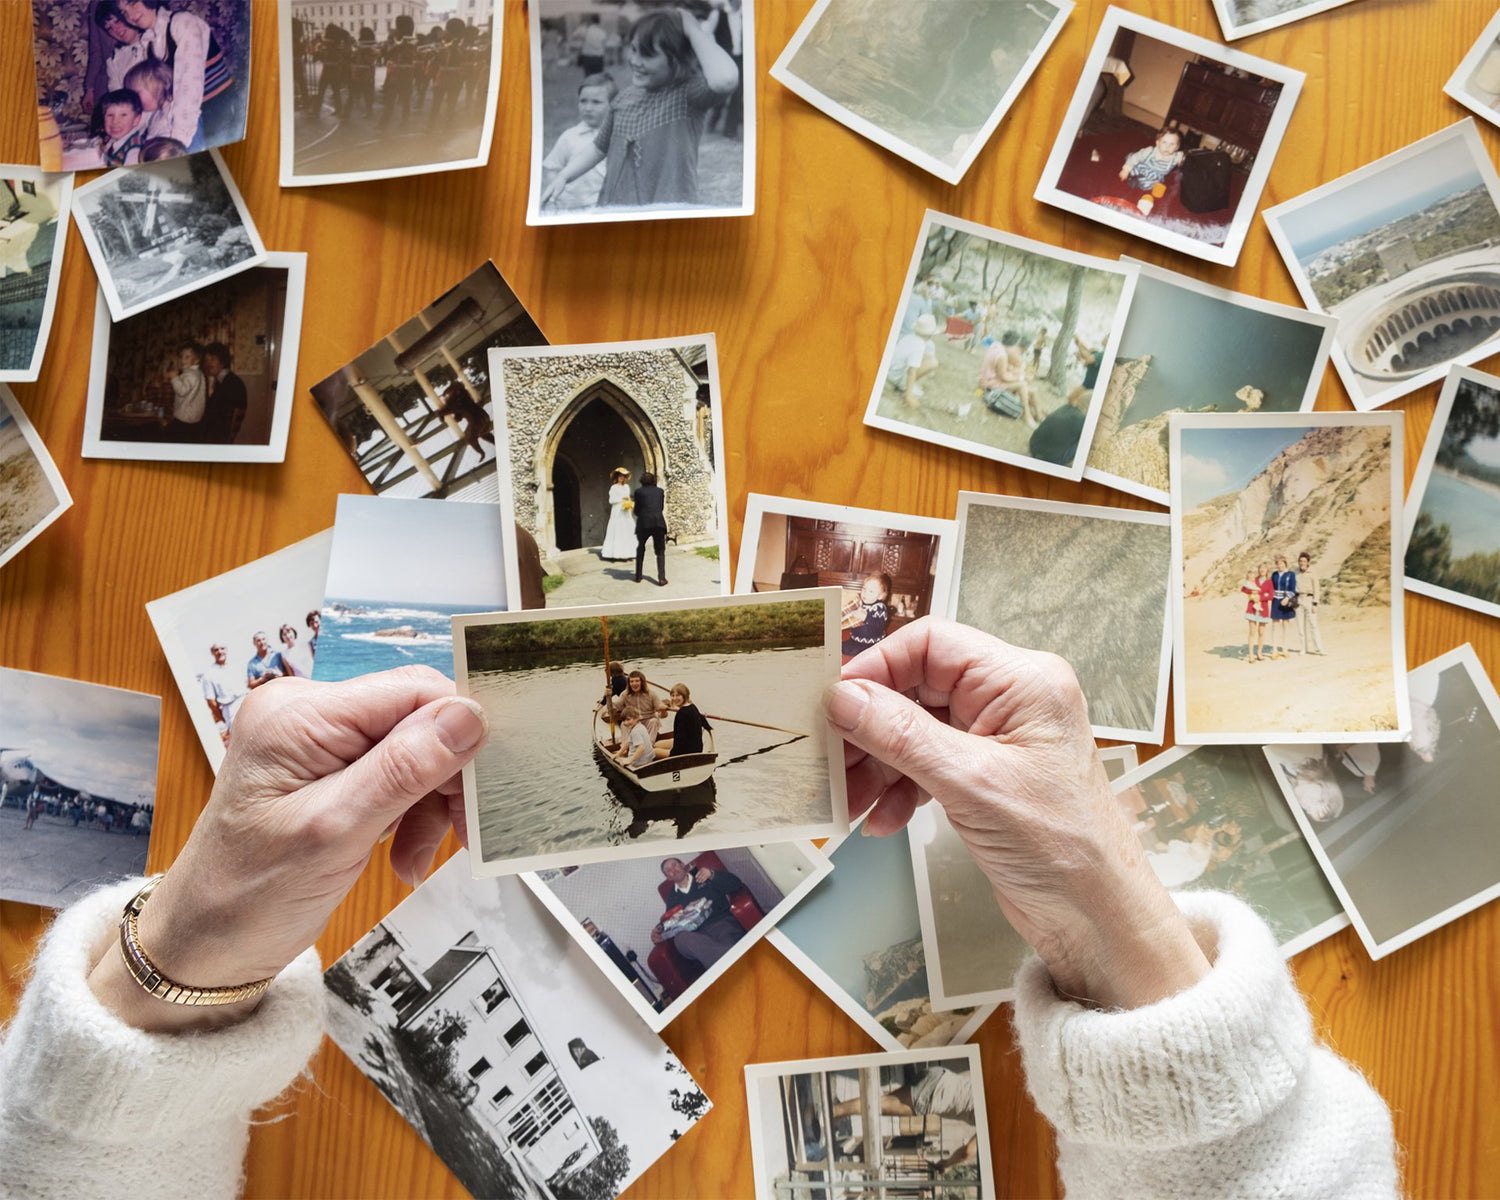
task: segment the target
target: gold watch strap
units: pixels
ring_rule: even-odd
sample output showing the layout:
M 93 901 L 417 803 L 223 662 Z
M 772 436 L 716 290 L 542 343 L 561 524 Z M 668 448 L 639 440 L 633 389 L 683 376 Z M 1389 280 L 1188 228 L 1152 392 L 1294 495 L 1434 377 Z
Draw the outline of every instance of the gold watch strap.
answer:
M 194 1006 L 212 1006 L 232 1004 L 259 998 L 268 989 L 274 977 L 239 986 L 204 988 L 180 984 L 166 977 L 154 964 L 141 945 L 138 932 L 138 918 L 147 900 L 164 876 L 159 874 L 150 878 L 125 907 L 120 922 L 120 946 L 122 957 L 130 974 L 148 994 L 170 1003 Z

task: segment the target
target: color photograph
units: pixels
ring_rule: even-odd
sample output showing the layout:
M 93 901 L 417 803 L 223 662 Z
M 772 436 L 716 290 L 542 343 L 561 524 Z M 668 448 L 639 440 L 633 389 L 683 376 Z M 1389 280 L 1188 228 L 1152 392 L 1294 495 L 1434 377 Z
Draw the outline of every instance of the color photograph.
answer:
M 73 185 L 72 174 L 48 174 L 30 166 L 0 165 L 0 264 L 0 382 L 30 382 L 37 379 L 51 329 L 61 271 Z
M 0 567 L 8 562 L 72 506 L 72 498 L 49 453 L 9 388 L 0 383 Z
M 1387 744 L 1328 743 L 1318 746 L 1268 745 L 1263 749 L 1286 798 L 1372 959 L 1380 959 L 1500 896 L 1500 863 L 1494 851 L 1500 840 L 1500 809 L 1494 782 L 1500 775 L 1500 699 L 1471 646 L 1465 644 L 1410 672 L 1413 725 L 1410 742 Z
M 1214 10 L 1219 20 L 1225 40 L 1232 41 L 1285 25 L 1347 4 L 1351 0 L 1213 0 Z
M 1089 453 L 1084 478 L 1166 506 L 1169 502 L 1168 426 L 1171 412 L 1296 412 L 1312 410 L 1325 371 L 1336 323 L 1332 318 L 1222 289 L 1140 262 L 1139 276 Z
M 1401 574 L 1391 531 L 1403 529 L 1401 415 L 1317 412 L 1302 414 L 1176 414 L 1171 423 L 1173 661 L 1175 741 L 1188 744 L 1315 743 L 1339 737 L 1398 742 L 1409 732 Z
M 1034 195 L 1036 199 L 1182 253 L 1227 267 L 1236 263 L 1304 80 L 1303 73 L 1111 6 L 1106 13 Z
M 878 145 L 952 184 L 960 183 L 1040 63 L 1073 9 L 1072 0 L 962 0 L 936 5 L 911 5 L 908 0 L 818 0 L 772 67 L 770 76 L 818 109 Z
M 517 879 L 473 880 L 462 849 L 326 970 L 328 1035 L 432 1149 L 469 1193 L 498 1200 L 533 1200 L 540 1196 L 616 1198 L 710 1111 L 712 1104 L 671 1050 L 635 1016 L 568 935 Z
M 1080 479 L 1135 284 L 1136 267 L 1064 250 L 927 210 L 863 422 L 868 426 L 1062 478 Z
M 1364 412 L 1390 402 L 1444 377 L 1450 365 L 1472 364 L 1500 348 L 1500 277 L 1494 248 L 1500 239 L 1500 179 L 1471 117 L 1265 212 L 1265 221 L 1306 306 L 1339 319 L 1332 359 L 1354 407 Z
M 650 1028 L 662 1031 L 760 940 L 833 869 L 812 844 L 789 842 L 706 851 L 683 858 L 669 855 L 546 870 L 521 877 Z
M 62 910 L 101 885 L 145 872 L 156 793 L 161 702 L 159 697 L 56 676 L 0 667 L 0 899 Z
M 848 832 L 842 741 L 823 718 L 822 694 L 839 675 L 839 593 L 832 588 L 749 597 L 723 597 L 589 608 L 552 613 L 497 613 L 455 617 L 452 624 L 458 691 L 483 705 L 495 736 L 463 772 L 464 796 L 474 871 L 484 875 L 737 847 L 753 841 L 797 841 Z
M 1445 93 L 1493 124 L 1500 125 L 1500 8 L 1495 14 L 1444 86 Z

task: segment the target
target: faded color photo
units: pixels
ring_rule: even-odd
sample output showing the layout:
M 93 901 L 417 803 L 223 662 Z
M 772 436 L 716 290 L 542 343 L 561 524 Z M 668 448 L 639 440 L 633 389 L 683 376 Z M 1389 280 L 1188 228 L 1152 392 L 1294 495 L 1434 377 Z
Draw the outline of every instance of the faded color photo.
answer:
M 1445 85 L 1443 90 L 1451 97 L 1491 123 L 1500 124 L 1500 9 L 1495 14 Z
M 1226 40 L 1233 40 L 1258 33 L 1318 14 L 1351 2 L 1351 0 L 1212 0 Z
M 73 184 L 72 175 L 50 175 L 29 167 L 0 165 L 0 381 L 29 382 L 37 378 L 50 331 L 56 299 Z
M 72 505 L 72 499 L 62 478 L 41 440 L 8 387 L 0 383 L 0 566 L 9 561 Z

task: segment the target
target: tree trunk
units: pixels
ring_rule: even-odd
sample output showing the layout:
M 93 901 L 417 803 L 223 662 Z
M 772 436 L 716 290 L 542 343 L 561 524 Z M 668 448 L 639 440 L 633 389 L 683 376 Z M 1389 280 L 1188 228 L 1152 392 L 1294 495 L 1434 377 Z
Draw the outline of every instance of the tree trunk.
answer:
M 1067 386 L 1067 375 L 1069 362 L 1073 354 L 1072 342 L 1080 309 L 1086 268 L 1079 266 L 1073 266 L 1070 273 L 1065 308 L 1060 328 L 1052 344 L 1049 366 L 1046 378 L 1048 384 L 1060 394 L 1065 394 Z

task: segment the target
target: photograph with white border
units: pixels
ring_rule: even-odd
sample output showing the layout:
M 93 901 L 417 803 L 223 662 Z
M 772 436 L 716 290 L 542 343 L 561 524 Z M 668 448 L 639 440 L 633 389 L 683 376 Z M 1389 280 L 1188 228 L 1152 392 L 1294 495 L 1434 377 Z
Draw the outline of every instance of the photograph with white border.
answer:
M 1052 45 L 1074 7 L 1073 0 L 988 0 L 983 4 L 912 5 L 909 0 L 818 0 L 770 69 L 770 76 L 825 114 L 892 153 L 951 184 L 958 184 L 987 144 Z
M 1084 255 L 928 210 L 924 215 L 863 423 L 868 426 L 1061 478 L 1079 481 L 1135 285 L 1135 265 Z
M 617 1197 L 712 1109 L 710 1100 L 670 1049 L 638 1019 L 536 897 L 515 879 L 477 880 L 470 877 L 467 852 L 459 851 L 324 972 L 329 1036 L 474 1196 L 526 1200 L 541 1196 Z
M 1015 645 L 1057 654 L 1070 662 L 1086 699 L 1093 732 L 1097 738 L 1161 744 L 1165 733 L 1171 645 L 1168 588 L 1171 541 L 1168 514 L 960 491 L 957 502 L 958 545 L 947 616 Z
M 268 254 L 248 210 L 217 149 L 107 173 L 77 188 L 74 194 L 74 218 L 94 266 L 99 285 L 113 319 L 120 321 L 264 262 Z
M 1226 42 L 1264 32 L 1341 6 L 1352 0 L 1212 0 Z
M 623 5 L 613 0 L 532 0 L 529 6 L 532 129 L 530 186 L 526 222 L 533 226 L 752 215 L 755 207 L 756 87 L 754 0 L 645 0 Z
M 1108 7 L 1034 195 L 1035 199 L 1181 253 L 1229 267 L 1237 261 L 1306 75 L 1113 6 Z
M 992 1200 L 996 1197 L 979 1049 L 971 1046 L 919 1049 L 864 1055 L 745 1065 L 756 1200 L 777 1200 L 788 1195 L 834 1195 L 851 1170 L 882 1194 L 913 1194 L 909 1160 L 916 1157 L 923 1165 L 924 1194 Z M 867 1129 L 865 1112 L 877 1109 L 875 1122 Z
M 908 824 L 907 833 L 932 1008 L 937 1011 L 996 1004 L 1014 999 L 1013 978 L 1032 949 L 1005 917 L 997 901 L 993 884 L 971 855 L 959 834 L 953 829 L 939 803 L 931 802 L 918 806 Z M 1138 765 L 1138 754 L 1134 745 L 1100 748 L 1098 754 L 1108 779 L 1115 780 Z
M 285 460 L 303 315 L 307 254 L 271 251 L 261 264 L 122 321 L 112 322 L 102 287 L 96 301 L 94 334 L 82 447 L 82 457 L 168 461 L 278 463 Z
M 659 1032 L 675 1019 L 787 915 L 834 868 L 812 843 L 784 842 L 705 851 L 684 858 L 671 855 L 552 869 L 525 874 L 521 877 L 650 1028 Z
M 0 382 L 0 567 L 8 562 L 72 506 L 72 498 L 61 475 L 42 441 L 8 386 Z
M 463 792 L 475 873 L 487 875 L 743 846 L 750 842 L 797 841 L 849 831 L 842 740 L 823 717 L 822 695 L 840 674 L 840 592 L 827 588 L 748 596 L 709 597 L 558 610 L 454 616 L 452 624 L 457 691 L 482 705 L 491 727 L 508 733 L 491 741 L 463 771 Z
M 1174 741 L 1185 744 L 1315 743 L 1334 740 L 1400 741 L 1411 728 L 1406 679 L 1401 562 L 1403 421 L 1399 413 L 1310 412 L 1298 414 L 1173 414 L 1170 423 Z
M 1404 562 L 1406 589 L 1500 619 L 1500 378 L 1455 365 L 1444 383 L 1407 496 Z
M 1410 742 L 1380 744 L 1266 745 L 1265 755 L 1295 817 L 1372 959 L 1379 959 L 1500 896 L 1500 806 L 1494 782 L 1500 775 L 1500 697 L 1471 646 L 1466 643 L 1410 672 L 1413 727 Z
M 481 167 L 487 164 L 497 115 L 503 39 L 492 34 L 503 6 L 484 0 L 480 23 L 456 15 L 457 5 L 436 0 L 407 0 L 379 14 L 379 5 L 339 5 L 313 0 L 277 4 L 280 93 L 280 186 L 284 188 L 359 182 Z
M 489 352 L 498 439 L 498 479 L 510 592 L 520 594 L 517 527 L 531 536 L 541 554 L 547 609 L 672 597 L 729 594 L 729 548 L 721 394 L 714 334 L 615 343 L 499 349 Z
M 1168 423 L 1173 411 L 1311 411 L 1318 396 L 1337 323 L 1333 318 L 1224 289 L 1138 261 L 1139 276 L 1087 460 L 1083 478 L 1167 506 L 1169 501 Z
M 847 661 L 906 624 L 933 613 L 945 613 L 954 557 L 957 527 L 953 521 L 752 493 L 747 498 L 735 583 L 736 594 L 771 592 L 794 588 L 836 586 L 842 588 L 842 655 Z
M 1500 9 L 1498 9 L 1444 86 L 1444 93 L 1493 124 L 1500 125 Z
M 1329 313 L 1340 321 L 1331 358 L 1356 410 L 1372 410 L 1444 377 L 1450 365 L 1468 365 L 1500 350 L 1500 270 L 1496 269 L 1496 245 L 1500 238 L 1500 181 L 1472 117 L 1459 122 L 1263 213 L 1269 231 L 1305 304 L 1312 311 Z
M 216 775 L 232 738 L 234 717 L 258 675 L 244 664 L 269 663 L 281 675 L 310 677 L 318 648 L 324 588 L 334 531 L 330 529 L 145 605 L 172 674 L 212 770 Z M 262 653 L 261 644 L 276 649 L 268 656 Z
M 54 317 L 74 182 L 73 174 L 49 174 L 31 166 L 0 164 L 0 283 L 0 382 L 33 382 L 39 376 Z
M 1145 858 L 1164 887 L 1172 891 L 1213 890 L 1231 893 L 1248 903 L 1267 922 L 1284 956 L 1291 957 L 1348 926 L 1350 921 L 1290 810 L 1261 748 L 1252 746 L 1173 747 L 1113 782 L 1116 801 L 1139 840 Z

